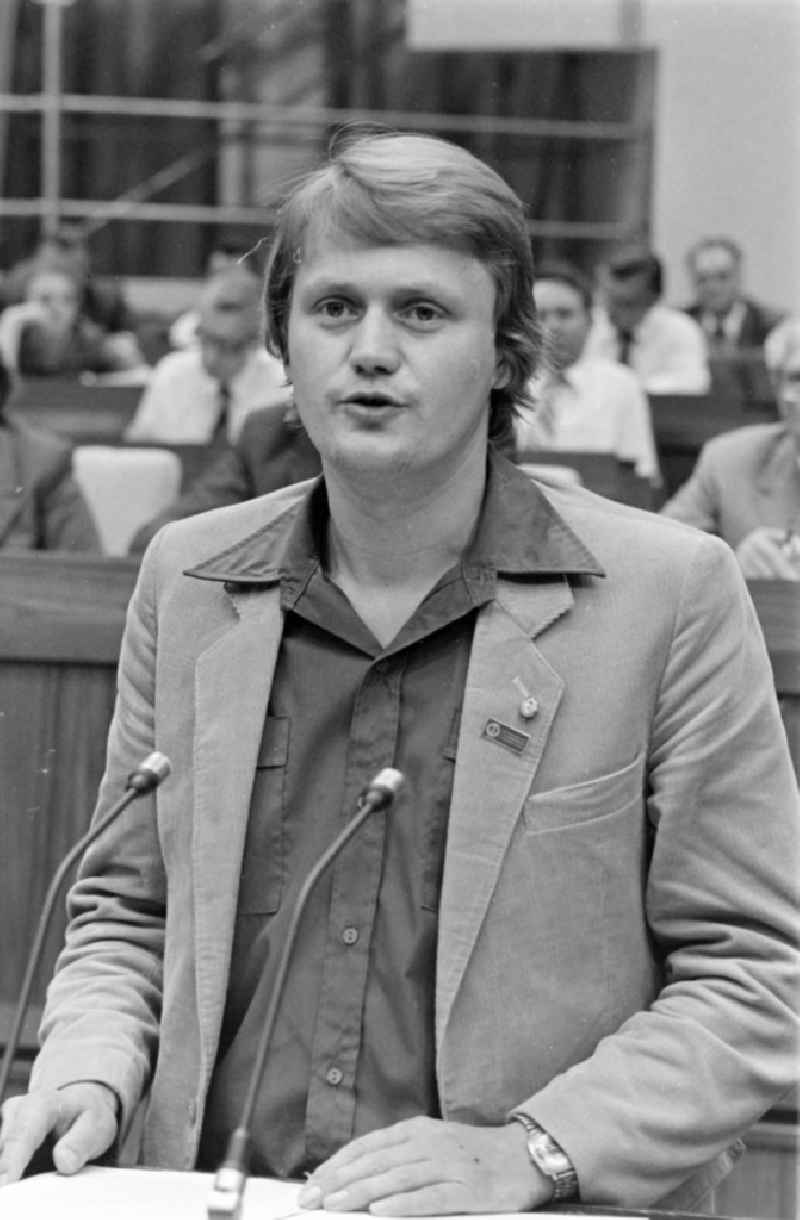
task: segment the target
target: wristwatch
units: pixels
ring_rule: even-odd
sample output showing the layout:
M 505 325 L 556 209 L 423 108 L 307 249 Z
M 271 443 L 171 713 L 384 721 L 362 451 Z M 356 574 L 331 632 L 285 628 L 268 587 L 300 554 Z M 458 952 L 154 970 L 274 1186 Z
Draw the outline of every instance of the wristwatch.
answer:
M 512 1121 L 518 1121 L 526 1130 L 528 1151 L 531 1162 L 538 1170 L 552 1181 L 554 1189 L 552 1201 L 558 1201 L 577 1198 L 578 1192 L 578 1183 L 577 1174 L 568 1156 L 550 1134 L 524 1113 L 516 1112 L 510 1116 Z

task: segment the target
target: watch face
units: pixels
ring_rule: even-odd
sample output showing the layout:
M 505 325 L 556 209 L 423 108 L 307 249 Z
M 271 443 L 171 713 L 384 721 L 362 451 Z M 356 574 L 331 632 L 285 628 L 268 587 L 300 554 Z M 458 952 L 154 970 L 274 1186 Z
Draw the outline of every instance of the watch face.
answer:
M 544 1136 L 537 1139 L 531 1149 L 531 1153 L 539 1167 L 547 1176 L 552 1177 L 562 1173 L 568 1173 L 571 1169 L 571 1165 L 566 1155 L 555 1147 L 548 1136 Z

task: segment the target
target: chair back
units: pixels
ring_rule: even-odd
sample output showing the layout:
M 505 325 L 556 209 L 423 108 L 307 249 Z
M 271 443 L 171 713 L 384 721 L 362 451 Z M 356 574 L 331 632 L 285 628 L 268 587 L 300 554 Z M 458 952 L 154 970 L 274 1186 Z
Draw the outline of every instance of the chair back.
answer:
M 94 516 L 105 555 L 124 555 L 136 531 L 175 499 L 179 493 L 182 475 L 180 459 L 167 449 L 127 447 L 121 448 L 103 445 L 80 445 L 73 451 L 73 472 Z

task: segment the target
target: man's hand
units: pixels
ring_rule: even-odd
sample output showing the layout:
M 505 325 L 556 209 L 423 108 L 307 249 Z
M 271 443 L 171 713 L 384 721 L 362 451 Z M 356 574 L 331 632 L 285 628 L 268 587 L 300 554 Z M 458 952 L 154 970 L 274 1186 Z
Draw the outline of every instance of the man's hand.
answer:
M 300 1206 L 335 1211 L 368 1211 L 375 1215 L 443 1215 L 455 1213 L 513 1212 L 536 1209 L 552 1197 L 553 1184 L 533 1166 L 528 1158 L 526 1132 L 516 1121 L 502 1127 L 482 1128 L 421 1117 L 403 1121 L 354 1140 L 314 1171 L 299 1197 Z
M 770 527 L 758 527 L 750 532 L 738 545 L 735 552 L 745 579 L 767 579 L 800 580 L 800 547 L 786 542 L 786 532 L 782 529 Z
M 98 1082 L 86 1081 L 68 1085 L 58 1090 L 35 1090 L 25 1095 L 9 1099 L 2 1107 L 2 1124 L 0 1128 L 0 1186 L 19 1180 L 38 1147 L 52 1133 L 58 1138 L 52 1154 L 55 1166 L 60 1173 L 72 1174 L 108 1149 L 117 1134 L 117 1101 L 113 1090 Z

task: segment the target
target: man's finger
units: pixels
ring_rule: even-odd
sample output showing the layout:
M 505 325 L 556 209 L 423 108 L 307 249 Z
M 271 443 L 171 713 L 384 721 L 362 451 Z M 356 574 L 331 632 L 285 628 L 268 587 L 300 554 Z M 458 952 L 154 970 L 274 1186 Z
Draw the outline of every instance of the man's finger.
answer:
M 4 1105 L 2 1127 L 0 1131 L 0 1185 L 19 1180 L 33 1155 L 56 1124 L 59 1110 L 57 1097 L 51 1093 L 33 1093 L 26 1096 L 11 1099 Z
M 53 1149 L 53 1161 L 58 1172 L 69 1175 L 75 1173 L 88 1162 L 98 1157 L 108 1149 L 114 1138 L 116 1127 L 113 1119 L 110 1114 L 104 1114 L 94 1110 L 84 1110 L 75 1120 Z
M 367 1209 L 376 1201 L 382 1199 L 391 1199 L 399 1195 L 418 1191 L 422 1188 L 441 1182 L 441 1173 L 430 1160 L 421 1160 L 410 1163 L 404 1163 L 375 1172 L 325 1194 L 323 1198 L 323 1208 L 328 1211 L 361 1211 Z
M 417 1190 L 398 1193 L 375 1201 L 369 1205 L 369 1213 L 378 1216 L 442 1216 L 455 1213 L 464 1214 L 471 1210 L 469 1199 L 465 1197 L 463 1189 L 459 1184 L 445 1183 L 436 1183 Z

